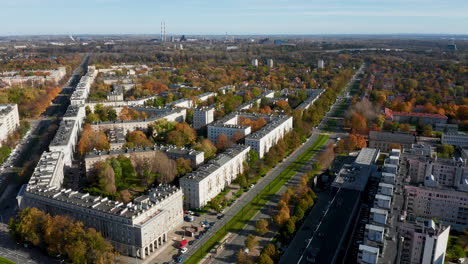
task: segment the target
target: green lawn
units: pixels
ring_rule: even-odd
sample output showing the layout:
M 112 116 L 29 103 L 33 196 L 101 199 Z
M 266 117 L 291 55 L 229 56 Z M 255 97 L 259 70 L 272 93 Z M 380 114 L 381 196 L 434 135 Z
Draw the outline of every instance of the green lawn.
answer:
M 271 198 L 274 195 L 282 188 L 289 179 L 295 175 L 297 170 L 303 167 L 306 162 L 311 159 L 316 152 L 327 142 L 329 136 L 325 135 L 320 135 L 311 147 L 310 147 L 294 162 L 289 166 L 268 185 L 251 201 L 243 207 L 243 209 L 237 214 L 221 229 L 217 232 L 198 250 L 185 262 L 188 263 L 197 263 L 207 254 L 212 247 L 224 237 L 229 232 L 238 233 L 246 224 Z
M 0 264 L 15 264 L 15 262 L 9 260 L 2 257 L 0 257 Z

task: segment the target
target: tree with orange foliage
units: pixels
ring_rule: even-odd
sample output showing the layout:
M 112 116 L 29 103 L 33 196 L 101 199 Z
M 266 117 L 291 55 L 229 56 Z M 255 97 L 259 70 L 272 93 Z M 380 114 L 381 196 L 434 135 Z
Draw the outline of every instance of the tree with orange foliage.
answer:
M 81 137 L 78 143 L 78 152 L 82 155 L 83 155 L 95 149 L 98 150 L 108 150 L 110 147 L 106 134 L 102 131 L 94 132 L 90 124 L 85 124 L 83 130 L 81 134 Z
M 262 114 L 271 114 L 272 112 L 272 108 L 271 110 L 270 106 L 267 105 L 262 108 L 260 108 L 259 112 Z
M 252 133 L 257 131 L 267 124 L 267 121 L 262 117 L 259 118 L 252 123 Z
M 168 133 L 167 140 L 169 144 L 172 144 L 180 147 L 185 145 L 192 144 L 195 142 L 197 135 L 195 131 L 192 127 L 186 123 L 177 123 L 174 130 Z
M 144 147 L 151 147 L 154 145 L 147 137 L 142 131 L 133 131 L 129 133 L 127 137 L 127 143 L 125 144 L 127 148 Z
M 409 124 L 400 124 L 400 131 L 405 132 L 410 132 L 410 130 L 411 128 Z
M 232 137 L 232 141 L 235 142 L 237 142 L 241 140 L 244 136 L 240 131 L 236 131 Z
M 284 111 L 286 111 L 290 109 L 288 102 L 284 100 L 280 100 L 276 102 L 276 106 L 280 109 Z
M 220 150 L 224 150 L 229 147 L 229 146 L 233 144 L 229 139 L 224 133 L 222 133 L 217 137 L 216 142 L 216 148 Z
M 367 119 L 363 116 L 357 113 L 354 113 L 351 118 L 350 127 L 356 132 L 362 134 L 367 134 L 368 130 L 367 125 Z
M 274 221 L 280 225 L 284 224 L 284 223 L 290 219 L 290 211 L 289 207 L 285 204 L 281 203 L 278 203 L 279 209 L 277 214 L 274 218 Z M 281 206 L 279 205 L 281 204 Z

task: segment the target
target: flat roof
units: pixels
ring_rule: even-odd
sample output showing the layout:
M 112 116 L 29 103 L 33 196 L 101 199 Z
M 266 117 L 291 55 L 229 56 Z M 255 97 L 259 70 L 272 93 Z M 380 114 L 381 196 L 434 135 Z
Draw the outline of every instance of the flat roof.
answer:
M 353 189 L 351 190 L 363 191 L 367 184 L 369 178 L 373 170 L 372 166 L 362 165 L 355 165 L 345 164 L 339 172 L 332 184 L 333 187 L 338 188 Z
M 381 182 L 380 181 L 379 186 L 389 188 L 394 188 L 394 186 L 395 185 L 391 184 Z
M 375 254 L 379 254 L 379 248 L 366 245 L 362 244 L 359 245 L 359 250 L 370 252 Z
M 388 215 L 388 211 L 378 208 L 371 208 L 370 211 L 371 213 L 375 213 L 379 214 Z
M 365 227 L 367 229 L 380 232 L 384 233 L 385 229 L 384 227 L 379 226 L 371 224 L 366 224 Z
M 371 148 L 362 148 L 359 153 L 355 161 L 355 163 L 366 165 L 371 165 L 376 159 L 379 152 L 377 149 Z
M 391 197 L 386 195 L 378 194 L 376 194 L 375 197 L 377 199 L 391 201 Z

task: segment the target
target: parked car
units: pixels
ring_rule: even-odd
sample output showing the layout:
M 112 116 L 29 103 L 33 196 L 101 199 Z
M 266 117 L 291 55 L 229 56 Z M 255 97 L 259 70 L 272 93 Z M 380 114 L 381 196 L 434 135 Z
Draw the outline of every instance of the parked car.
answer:
M 195 220 L 194 217 L 194 216 L 189 215 L 184 218 L 185 220 L 185 221 L 189 222 L 193 222 Z
M 222 215 L 218 215 L 217 218 L 217 219 L 221 220 L 220 219 L 224 218 L 224 214 L 220 214 Z
M 176 261 L 178 263 L 182 263 L 185 259 L 185 257 L 183 256 L 179 256 Z
M 183 254 L 187 252 L 188 250 L 188 248 L 186 247 L 183 248 L 179 251 Z

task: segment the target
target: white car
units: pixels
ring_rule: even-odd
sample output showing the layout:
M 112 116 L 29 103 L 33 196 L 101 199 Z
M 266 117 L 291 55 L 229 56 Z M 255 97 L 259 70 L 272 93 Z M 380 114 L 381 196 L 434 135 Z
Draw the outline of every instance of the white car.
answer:
M 188 248 L 186 247 L 183 248 L 179 251 L 183 254 L 187 252 L 188 250 Z

